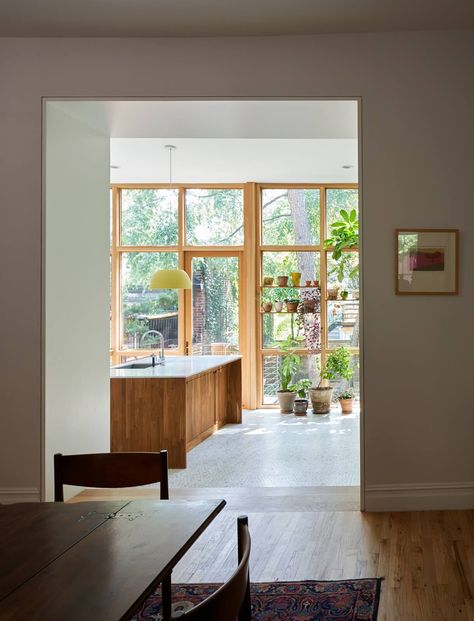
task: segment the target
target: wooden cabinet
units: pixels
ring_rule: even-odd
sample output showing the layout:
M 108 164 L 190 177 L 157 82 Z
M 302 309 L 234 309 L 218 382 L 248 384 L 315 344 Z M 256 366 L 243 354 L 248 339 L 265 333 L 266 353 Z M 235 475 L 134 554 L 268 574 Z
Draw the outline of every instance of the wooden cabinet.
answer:
M 239 359 L 222 366 L 188 378 L 111 378 L 111 451 L 158 451 L 164 449 L 169 451 L 169 467 L 174 468 L 186 468 L 186 452 L 201 442 L 225 424 L 234 423 L 241 423 L 241 361 Z

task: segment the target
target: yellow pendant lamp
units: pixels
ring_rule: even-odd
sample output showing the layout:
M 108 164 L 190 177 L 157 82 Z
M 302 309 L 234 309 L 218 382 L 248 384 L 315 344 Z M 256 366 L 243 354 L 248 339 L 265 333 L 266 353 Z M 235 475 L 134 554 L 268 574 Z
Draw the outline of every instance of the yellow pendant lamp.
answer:
M 164 269 L 156 271 L 152 276 L 149 287 L 152 289 L 191 289 L 191 281 L 187 273 L 181 269 Z M 169 150 L 169 178 L 170 190 L 172 183 L 172 154 L 176 147 L 175 145 L 165 145 L 165 149 Z
M 191 281 L 187 273 L 181 269 L 165 269 L 157 271 L 152 275 L 150 283 L 150 289 L 191 289 Z

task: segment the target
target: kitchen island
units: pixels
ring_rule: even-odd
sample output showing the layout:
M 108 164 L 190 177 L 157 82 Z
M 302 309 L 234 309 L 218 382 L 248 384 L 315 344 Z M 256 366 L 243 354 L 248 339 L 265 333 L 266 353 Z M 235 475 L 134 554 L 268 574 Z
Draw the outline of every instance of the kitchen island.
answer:
M 228 356 L 170 356 L 165 358 L 165 363 L 152 366 L 152 358 L 148 357 L 112 368 L 110 372 L 111 410 L 111 451 L 153 451 L 168 450 L 169 468 L 186 468 L 186 453 L 225 424 L 232 423 L 241 423 L 242 402 L 241 397 L 241 356 Z M 132 367 L 141 364 L 141 369 Z

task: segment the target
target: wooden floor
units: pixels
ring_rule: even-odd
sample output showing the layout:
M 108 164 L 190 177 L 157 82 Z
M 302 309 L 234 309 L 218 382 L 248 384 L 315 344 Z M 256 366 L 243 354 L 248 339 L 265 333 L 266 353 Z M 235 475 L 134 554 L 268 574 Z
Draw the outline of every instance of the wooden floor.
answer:
M 474 511 L 452 511 L 396 513 L 361 513 L 350 509 L 355 500 L 353 488 L 326 490 L 322 488 L 265 488 L 250 490 L 221 488 L 208 490 L 172 490 L 172 497 L 188 498 L 223 497 L 229 500 L 228 506 L 193 546 L 173 572 L 174 582 L 220 582 L 227 578 L 236 565 L 236 517 L 245 512 L 249 517 L 249 524 L 252 537 L 251 581 L 322 579 L 327 580 L 369 577 L 384 577 L 378 621 L 474 621 Z M 157 495 L 156 490 L 146 490 L 108 492 L 93 490 L 81 493 L 75 500 L 88 500 L 113 497 L 151 497 Z

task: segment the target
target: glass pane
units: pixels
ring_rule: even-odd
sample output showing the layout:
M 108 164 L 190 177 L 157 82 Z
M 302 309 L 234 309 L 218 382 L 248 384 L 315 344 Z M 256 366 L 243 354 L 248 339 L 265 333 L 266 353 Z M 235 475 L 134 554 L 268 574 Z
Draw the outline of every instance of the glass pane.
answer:
M 277 285 L 277 276 L 287 276 L 289 285 L 291 282 L 291 276 L 292 272 L 297 272 L 301 274 L 301 285 L 304 285 L 306 280 L 314 281 L 314 279 L 320 280 L 320 255 L 318 251 L 311 252 L 304 251 L 300 252 L 262 252 L 262 277 L 274 277 L 273 285 Z M 284 292 L 285 296 L 291 293 L 292 287 L 287 287 Z M 297 296 L 298 292 L 293 289 L 293 293 Z
M 299 306 L 297 312 L 280 312 L 274 311 L 261 313 L 262 321 L 263 347 L 266 349 L 274 348 L 279 349 L 282 344 L 289 338 L 297 342 L 296 349 L 301 348 L 308 349 L 315 352 L 320 352 L 321 346 L 320 308 L 318 299 L 315 305 L 309 310 L 305 306 L 303 301 Z
M 263 404 L 269 405 L 278 403 L 277 392 L 280 386 L 278 372 L 281 361 L 281 356 L 263 356 Z M 319 381 L 320 369 L 320 355 L 312 355 L 310 356 L 301 356 L 301 361 L 300 368 L 295 377 L 295 381 L 308 378 L 312 380 L 313 385 L 317 385 Z
M 174 252 L 165 252 L 157 253 L 151 252 L 139 253 L 126 253 L 122 254 L 121 287 L 121 303 L 123 334 L 122 343 L 122 349 L 150 349 L 159 347 L 159 338 L 154 331 L 162 332 L 166 348 L 173 349 L 178 348 L 178 295 L 177 290 L 150 290 L 148 285 L 153 272 L 159 269 L 178 268 L 178 254 Z
M 333 258 L 332 253 L 328 252 L 327 257 L 328 281 L 328 299 L 333 288 L 332 296 L 336 294 L 337 287 L 337 300 L 327 300 L 327 325 L 328 347 L 333 348 L 342 345 L 350 347 L 359 347 L 359 282 L 358 263 L 359 257 L 358 252 L 351 252 L 343 253 L 342 257 L 336 262 Z
M 262 243 L 266 245 L 304 245 L 311 244 L 320 245 L 320 192 L 316 189 L 263 189 L 262 194 Z
M 197 355 L 231 354 L 239 352 L 239 266 L 238 257 L 193 257 L 192 264 L 192 354 Z
M 188 189 L 185 194 L 186 216 L 186 242 L 191 245 L 242 245 L 244 240 L 243 223 L 243 190 L 239 189 Z
M 326 219 L 327 233 L 329 237 L 330 226 L 332 223 L 340 220 L 340 210 L 344 209 L 349 212 L 354 208 L 358 214 L 358 189 L 328 189 L 326 193 Z
M 338 287 L 339 291 L 347 290 L 350 297 L 358 297 L 359 291 L 359 253 L 356 251 L 352 252 L 344 252 L 339 260 L 334 260 L 332 251 L 327 253 L 327 270 L 328 288 L 334 287 Z
M 141 246 L 160 245 L 178 245 L 178 189 L 123 189 L 122 193 L 121 206 L 121 244 L 126 245 L 137 245 Z

